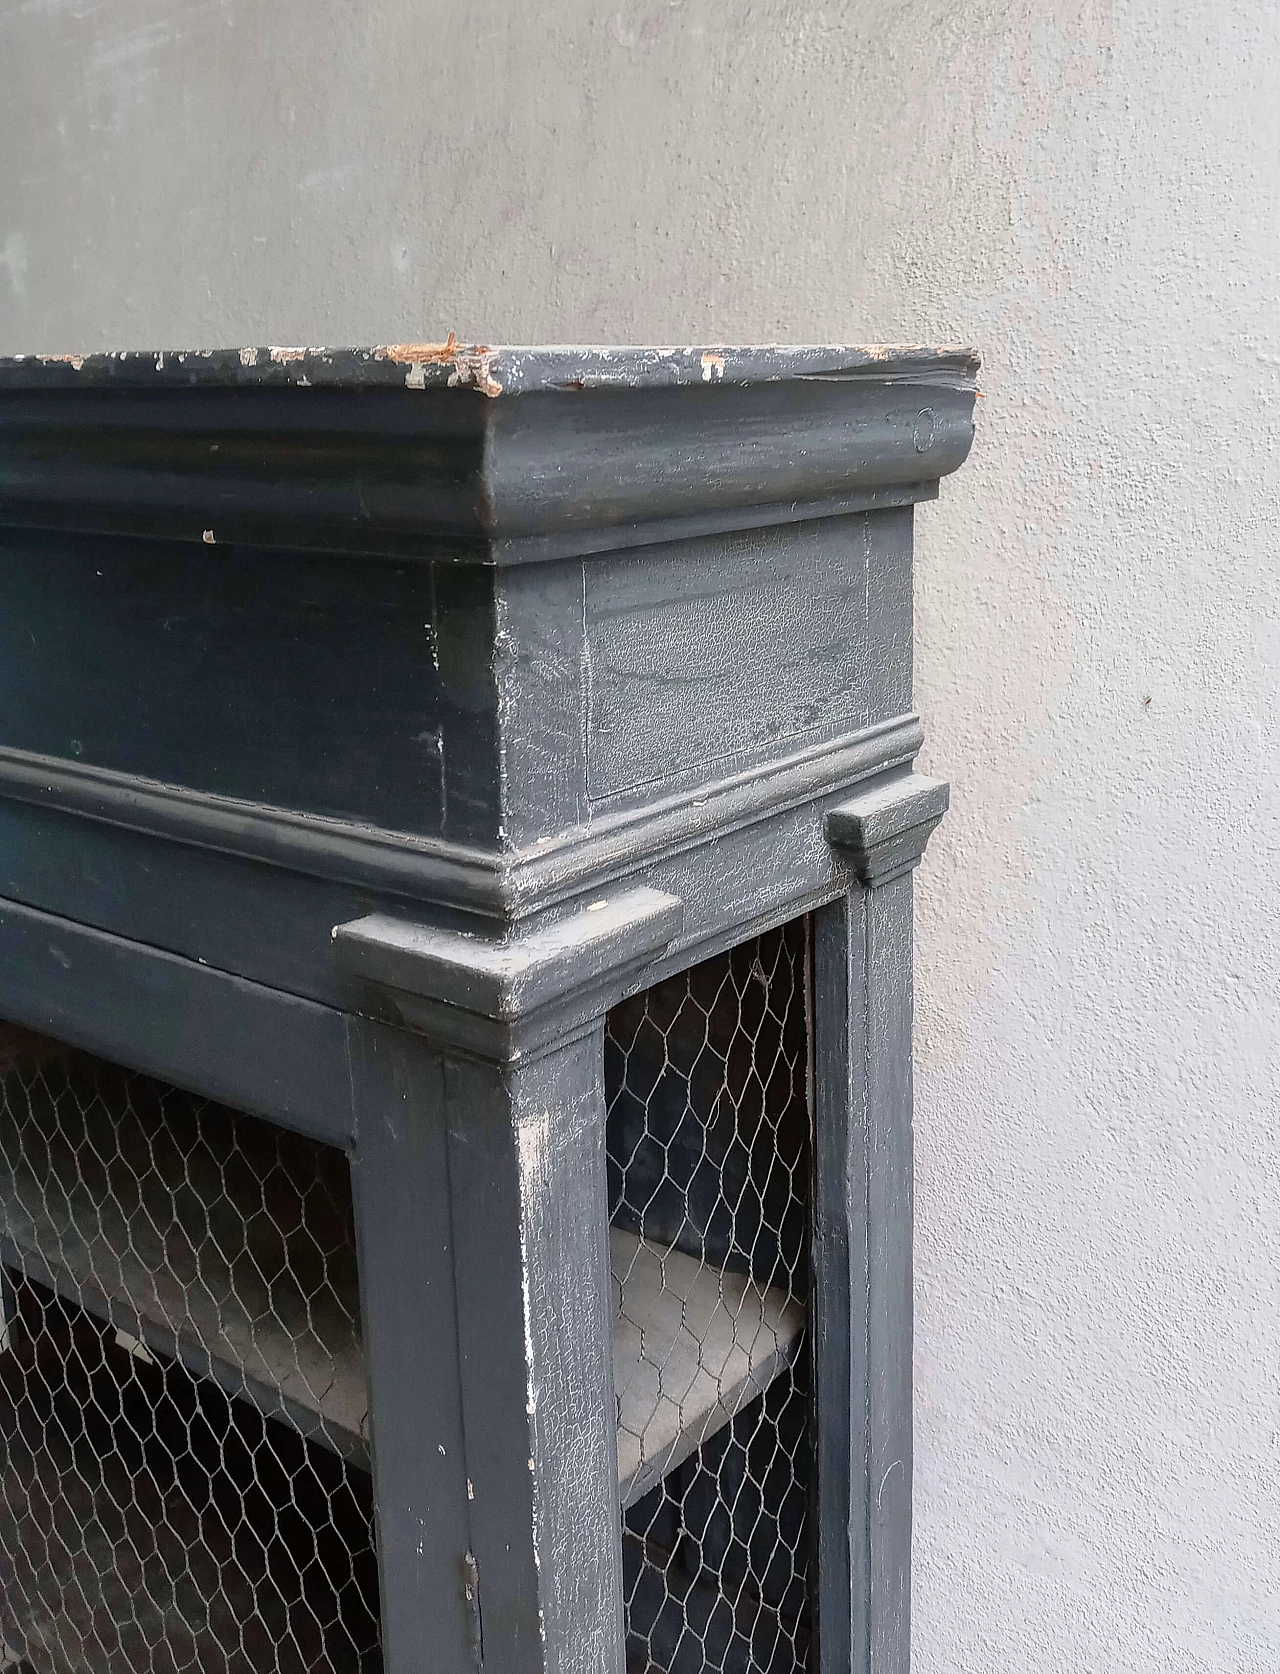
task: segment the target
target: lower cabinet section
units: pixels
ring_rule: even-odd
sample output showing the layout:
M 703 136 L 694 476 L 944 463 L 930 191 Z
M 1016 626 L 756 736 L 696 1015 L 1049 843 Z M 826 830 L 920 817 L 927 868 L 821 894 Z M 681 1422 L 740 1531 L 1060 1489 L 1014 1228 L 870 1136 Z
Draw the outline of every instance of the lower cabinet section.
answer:
M 340 1151 L 18 1028 L 0 1025 L 0 1668 L 24 1674 L 374 1674 L 382 1668 L 371 1443 L 348 1158 Z M 800 920 L 669 979 L 615 1008 L 605 1023 L 605 1066 L 619 1475 L 628 1674 L 785 1674 L 808 1667 L 811 1459 L 809 1404 L 810 1055 L 808 923 Z

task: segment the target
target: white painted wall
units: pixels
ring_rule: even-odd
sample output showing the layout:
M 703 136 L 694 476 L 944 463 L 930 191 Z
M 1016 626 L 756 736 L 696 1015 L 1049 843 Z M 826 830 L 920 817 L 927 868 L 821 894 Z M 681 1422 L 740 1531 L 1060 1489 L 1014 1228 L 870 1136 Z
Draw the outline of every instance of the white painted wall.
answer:
M 1280 8 L 1272 0 L 846 0 L 678 0 L 527 8 L 486 0 L 0 0 L 0 351 L 408 338 L 728 340 L 971 339 L 986 353 L 981 434 L 971 463 L 919 517 L 919 702 L 930 731 L 928 765 L 953 777 L 956 807 L 921 874 L 918 1055 L 919 1219 L 916 1660 L 921 1674 L 1273 1673 L 1280 1665 L 1280 964 L 1280 630 L 1277 423 L 1280 363 Z

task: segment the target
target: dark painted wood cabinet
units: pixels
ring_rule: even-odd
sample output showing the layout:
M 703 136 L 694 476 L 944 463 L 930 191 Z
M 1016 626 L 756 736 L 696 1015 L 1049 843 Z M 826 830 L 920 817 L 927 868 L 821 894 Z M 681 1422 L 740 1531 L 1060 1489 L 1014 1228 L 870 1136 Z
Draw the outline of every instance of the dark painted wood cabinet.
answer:
M 0 1665 L 36 1674 L 790 1674 L 907 1674 L 911 1474 L 911 876 L 948 793 L 913 771 L 911 517 L 970 448 L 976 359 L 920 349 L 477 349 L 450 343 L 349 352 L 276 350 L 0 362 L 0 1424 Z

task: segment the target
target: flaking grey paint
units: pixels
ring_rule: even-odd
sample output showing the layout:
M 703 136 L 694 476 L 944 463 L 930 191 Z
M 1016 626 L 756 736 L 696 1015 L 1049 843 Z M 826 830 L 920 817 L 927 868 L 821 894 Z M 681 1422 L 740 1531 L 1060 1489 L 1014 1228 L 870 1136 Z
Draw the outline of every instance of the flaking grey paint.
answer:
M 0 468 L 0 515 L 13 634 L 29 636 L 0 732 L 0 792 L 16 842 L 4 855 L 12 893 L 0 921 L 11 1014 L 346 1144 L 353 1153 L 387 1674 L 482 1667 L 492 1674 L 623 1674 L 624 1627 L 605 1156 L 603 1013 L 660 976 L 818 907 L 824 911 L 816 997 L 819 1147 L 865 1172 L 863 1197 L 818 1183 L 832 1237 L 815 1241 L 818 1343 L 834 1345 L 835 1372 L 818 1376 L 818 1550 L 848 1549 L 848 1568 L 822 1574 L 822 1674 L 901 1674 L 907 1665 L 911 1487 L 911 872 L 945 805 L 945 787 L 910 772 L 921 730 L 910 708 L 910 509 L 848 510 L 846 489 L 890 477 L 907 444 L 893 411 L 946 397 L 948 421 L 911 437 L 911 473 L 954 469 L 970 432 L 975 362 L 961 353 L 833 352 L 842 374 L 815 385 L 811 351 L 728 353 L 714 391 L 663 383 L 667 361 L 636 350 L 584 355 L 584 377 L 634 375 L 593 404 L 573 379 L 526 394 L 498 382 L 505 354 L 521 379 L 565 370 L 564 352 L 498 351 L 454 387 L 416 378 L 392 396 L 370 356 L 342 356 L 338 388 L 317 392 L 301 376 L 335 357 L 290 355 L 285 385 L 249 355 L 175 374 L 171 359 L 0 363 L 0 429 L 18 435 L 15 469 Z M 400 435 L 424 406 L 434 444 L 490 437 L 474 477 L 484 516 L 466 544 L 433 494 L 306 518 L 294 503 L 337 410 L 321 394 L 345 403 L 341 472 L 378 472 L 380 426 Z M 158 400 L 180 434 L 206 436 L 233 389 L 256 477 L 204 480 L 138 426 L 132 402 Z M 592 784 L 592 744 L 609 735 L 591 689 L 602 667 L 618 677 L 637 776 Z M 379 749 L 409 726 L 433 743 L 438 800 L 416 808 Z M 221 524 L 268 543 L 223 554 L 190 534 L 188 494 L 219 497 Z M 504 545 L 503 517 L 572 526 L 584 557 Z M 303 732 L 220 729 L 207 697 L 245 686 L 240 724 L 278 708 Z M 204 661 L 195 681 L 156 648 L 174 620 Z M 489 503 L 513 408 L 525 441 L 506 455 L 507 513 Z M 89 533 L 112 577 L 74 603 Z M 63 824 L 65 858 L 31 853 L 21 836 Z M 406 520 L 423 528 L 422 552 L 393 558 L 390 537 Z M 874 444 L 844 460 L 821 437 L 864 429 Z M 33 395 L 51 460 L 29 473 Z M 384 656 L 387 638 L 414 649 L 424 680 Z M 87 654 L 65 668 L 47 648 L 78 634 Z M 214 968 L 198 947 L 231 904 Z M 786 502 L 798 470 L 825 502 Z M 74 492 L 50 501 L 61 446 Z M 602 469 L 590 446 L 590 422 L 607 422 Z M 739 488 L 694 494 L 711 469 Z M 329 687 L 320 671 L 335 648 L 347 659 Z M 620 511 L 653 511 L 663 538 Z M 769 423 L 778 428 L 778 476 L 770 475 Z M 151 877 L 136 896 L 108 884 Z

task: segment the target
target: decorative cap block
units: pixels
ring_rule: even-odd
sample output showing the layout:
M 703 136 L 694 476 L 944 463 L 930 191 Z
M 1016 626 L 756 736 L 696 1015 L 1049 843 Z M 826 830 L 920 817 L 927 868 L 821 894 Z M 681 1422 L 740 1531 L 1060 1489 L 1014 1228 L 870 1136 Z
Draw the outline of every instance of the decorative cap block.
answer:
M 458 933 L 377 914 L 334 928 L 333 936 L 339 960 L 348 971 L 388 992 L 403 1021 L 427 1026 L 432 1034 L 467 1049 L 501 1057 L 515 1056 L 537 1039 L 536 1014 L 553 1011 L 563 1032 L 566 1007 L 582 1022 L 599 1015 L 614 1001 L 625 978 L 653 962 L 679 933 L 684 919 L 681 901 L 656 889 L 639 887 L 605 897 L 551 925 L 498 939 Z
M 883 781 L 827 811 L 825 826 L 828 842 L 849 852 L 859 880 L 870 886 L 882 885 L 918 865 L 928 840 L 949 806 L 949 784 L 911 773 Z
M 203 542 L 508 564 L 596 552 L 692 534 L 795 521 L 932 497 L 939 477 L 958 468 L 970 447 L 977 357 L 967 350 L 881 347 L 648 348 L 463 346 L 451 340 L 438 345 L 394 345 L 365 350 L 281 349 L 0 359 L 0 523 Z

